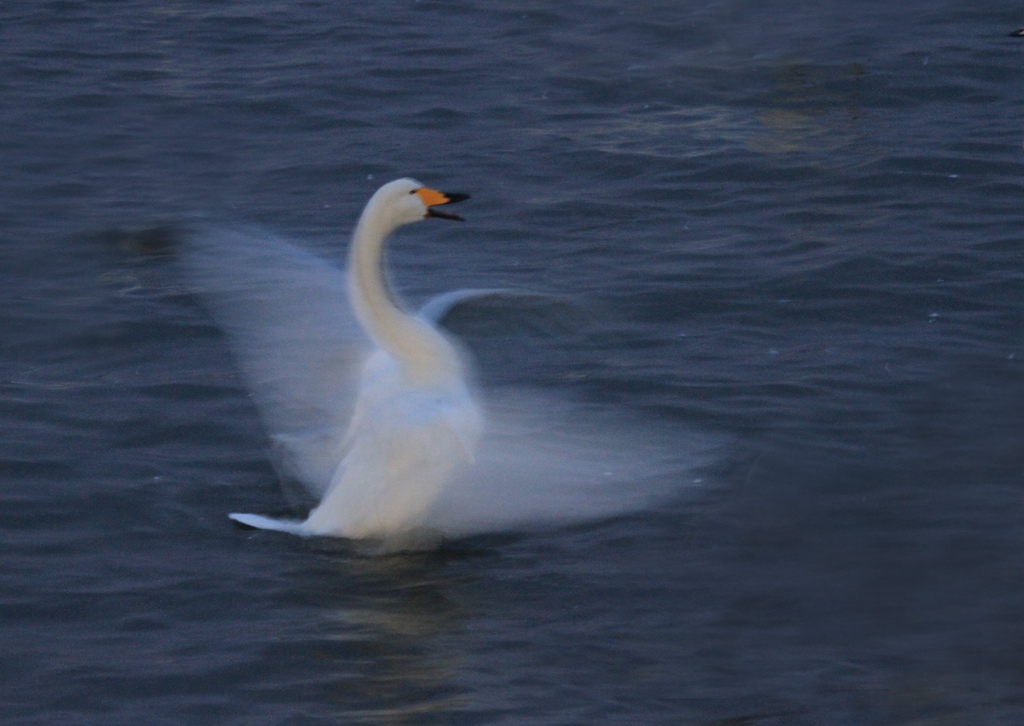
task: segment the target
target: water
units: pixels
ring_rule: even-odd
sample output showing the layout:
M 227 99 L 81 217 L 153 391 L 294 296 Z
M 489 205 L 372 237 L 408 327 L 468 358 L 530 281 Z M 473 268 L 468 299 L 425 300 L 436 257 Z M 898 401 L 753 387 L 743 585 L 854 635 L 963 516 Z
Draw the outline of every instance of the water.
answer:
M 1021 41 L 1006 36 L 1023 21 L 1012 3 L 836 3 L 829 7 L 777 2 L 619 2 L 542 4 L 389 2 L 353 7 L 314 3 L 27 3 L 2 9 L 0 255 L 3 355 L 0 359 L 0 537 L 0 710 L 7 724 L 635 723 L 654 724 L 1018 724 L 1024 714 L 1024 628 L 1022 621 L 1024 406 Z M 465 225 L 422 224 L 395 240 L 394 280 L 412 302 L 452 288 L 511 286 L 575 296 L 595 312 L 592 334 L 511 350 L 484 339 L 479 351 L 491 380 L 531 385 L 729 439 L 728 449 L 667 504 L 613 520 L 458 540 L 431 552 L 371 558 L 343 543 L 237 531 L 227 511 L 285 511 L 261 425 L 222 336 L 163 252 L 170 235 L 130 233 L 152 225 L 259 224 L 335 260 L 364 201 L 381 182 L 404 175 L 472 195 Z

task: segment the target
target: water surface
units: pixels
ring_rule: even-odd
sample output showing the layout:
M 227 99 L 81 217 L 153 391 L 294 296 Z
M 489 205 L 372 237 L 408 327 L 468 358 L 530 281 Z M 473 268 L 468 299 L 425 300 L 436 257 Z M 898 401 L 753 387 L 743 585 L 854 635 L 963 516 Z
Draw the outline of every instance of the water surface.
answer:
M 1024 630 L 1020 618 L 1024 540 L 1024 244 L 1020 232 L 1024 143 L 1019 8 L 1013 4 L 729 2 L 388 2 L 354 5 L 220 2 L 52 2 L 6 6 L 1 12 L 0 269 L 3 351 L 0 361 L 0 646 L 0 710 L 7 724 L 323 724 L 332 723 L 601 724 L 1013 724 L 1024 716 Z M 679 496 L 653 509 L 579 526 L 482 535 L 421 553 L 372 558 L 343 543 L 237 531 L 227 511 L 286 512 L 257 413 L 220 332 L 172 263 L 174 234 L 137 235 L 132 229 L 207 223 L 262 226 L 337 261 L 361 206 L 380 183 L 404 175 L 472 195 L 465 225 L 421 225 L 400 234 L 392 248 L 393 279 L 410 302 L 461 287 L 516 287 L 575 296 L 593 312 L 593 331 L 510 349 L 493 340 L 479 344 L 486 378 L 547 389 L 731 441 L 715 464 L 678 482 Z

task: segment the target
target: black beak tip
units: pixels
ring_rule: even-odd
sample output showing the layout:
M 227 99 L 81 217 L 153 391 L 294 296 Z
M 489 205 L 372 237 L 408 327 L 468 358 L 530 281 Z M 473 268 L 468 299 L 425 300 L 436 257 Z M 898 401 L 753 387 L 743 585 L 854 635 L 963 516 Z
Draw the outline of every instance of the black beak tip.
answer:
M 427 209 L 426 216 L 456 221 L 465 221 L 462 217 L 445 210 L 443 211 L 436 206 L 432 206 Z M 471 195 L 460 193 L 456 193 L 442 192 L 446 201 L 442 203 L 445 206 L 463 201 L 469 199 Z

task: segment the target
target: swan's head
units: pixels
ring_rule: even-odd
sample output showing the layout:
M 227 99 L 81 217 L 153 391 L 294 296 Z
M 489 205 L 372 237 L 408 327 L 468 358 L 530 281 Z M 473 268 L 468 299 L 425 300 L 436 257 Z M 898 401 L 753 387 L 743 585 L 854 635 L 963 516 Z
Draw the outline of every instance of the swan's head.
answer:
M 396 226 L 410 223 L 431 217 L 462 221 L 462 217 L 436 209 L 442 205 L 458 202 L 468 198 L 468 195 L 442 192 L 432 189 L 413 179 L 406 178 L 393 181 L 381 187 L 373 196 L 367 206 L 367 212 L 372 208 L 374 212 L 387 217 L 392 224 Z

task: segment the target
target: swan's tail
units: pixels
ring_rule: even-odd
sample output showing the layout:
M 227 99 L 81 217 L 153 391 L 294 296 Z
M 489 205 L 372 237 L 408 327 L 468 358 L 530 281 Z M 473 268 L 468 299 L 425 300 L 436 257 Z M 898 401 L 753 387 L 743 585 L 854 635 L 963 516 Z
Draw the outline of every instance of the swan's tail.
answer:
M 311 534 L 304 525 L 305 521 L 275 519 L 256 514 L 232 513 L 228 515 L 231 520 L 246 527 L 264 530 L 279 531 L 304 536 Z

